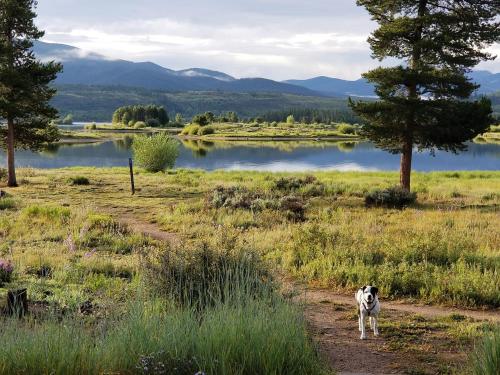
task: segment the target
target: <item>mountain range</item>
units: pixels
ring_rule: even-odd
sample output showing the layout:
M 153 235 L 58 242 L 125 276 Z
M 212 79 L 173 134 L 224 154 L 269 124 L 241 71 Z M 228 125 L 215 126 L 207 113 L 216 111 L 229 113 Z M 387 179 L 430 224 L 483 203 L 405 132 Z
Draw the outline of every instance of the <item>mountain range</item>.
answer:
M 350 96 L 368 97 L 375 95 L 372 85 L 362 78 L 353 81 L 327 77 L 322 76 L 304 80 L 288 80 L 281 82 L 263 78 L 246 78 L 238 79 L 222 72 L 198 68 L 194 68 L 176 71 L 151 62 L 133 62 L 125 60 L 115 60 L 96 53 L 86 52 L 70 45 L 48 43 L 37 41 L 34 46 L 34 53 L 43 60 L 54 60 L 63 62 L 64 70 L 57 78 L 56 83 L 60 84 L 133 87 L 167 91 L 168 92 L 205 91 L 240 92 L 262 92 L 291 94 L 309 96 L 343 97 Z M 500 73 L 495 74 L 487 71 L 475 71 L 470 74 L 474 81 L 482 85 L 478 93 L 485 94 L 500 91 Z

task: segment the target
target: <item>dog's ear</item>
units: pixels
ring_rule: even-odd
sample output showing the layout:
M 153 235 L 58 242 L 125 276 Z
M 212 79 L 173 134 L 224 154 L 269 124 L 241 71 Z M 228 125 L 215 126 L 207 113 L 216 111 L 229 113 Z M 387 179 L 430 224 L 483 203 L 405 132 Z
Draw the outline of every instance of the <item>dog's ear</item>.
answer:
M 379 289 L 376 287 L 372 287 L 371 290 L 377 295 L 378 295 Z
M 364 286 L 361 288 L 363 292 L 364 292 L 367 287 L 368 286 Z

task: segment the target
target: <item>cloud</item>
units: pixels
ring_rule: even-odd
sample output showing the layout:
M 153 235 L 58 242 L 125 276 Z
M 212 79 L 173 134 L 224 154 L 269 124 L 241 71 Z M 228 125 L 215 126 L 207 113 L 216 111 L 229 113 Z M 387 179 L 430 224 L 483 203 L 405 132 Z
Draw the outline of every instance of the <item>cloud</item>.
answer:
M 375 26 L 364 9 L 356 6 L 354 0 L 167 0 L 85 0 L 52 0 L 39 2 L 38 23 L 46 32 L 45 41 L 69 44 L 114 58 L 128 59 L 134 61 L 152 61 L 169 68 L 178 69 L 200 67 L 223 71 L 237 77 L 260 76 L 274 79 L 307 78 L 319 75 L 335 76 L 340 78 L 357 79 L 361 73 L 380 64 L 370 58 L 370 51 L 366 39 Z M 494 71 L 500 71 L 500 61 L 480 65 Z

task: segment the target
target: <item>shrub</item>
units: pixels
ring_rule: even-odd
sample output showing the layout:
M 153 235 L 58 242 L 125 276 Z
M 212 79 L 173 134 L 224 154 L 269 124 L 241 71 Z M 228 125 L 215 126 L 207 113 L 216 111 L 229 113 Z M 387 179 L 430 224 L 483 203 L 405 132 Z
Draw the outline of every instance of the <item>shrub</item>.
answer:
M 351 135 L 356 134 L 356 127 L 353 126 L 348 124 L 341 124 L 337 126 L 337 128 L 338 132 L 342 134 L 347 134 Z
M 16 207 L 16 203 L 14 199 L 10 197 L 2 197 L 4 198 L 0 198 L 0 210 L 2 210 L 11 209 Z
M 202 136 L 207 135 L 214 134 L 215 132 L 215 128 L 211 126 L 207 126 L 205 127 L 201 127 L 198 132 L 198 135 Z
M 8 176 L 8 172 L 6 168 L 1 168 L 0 166 L 0 181 L 6 181 Z
M 280 209 L 286 213 L 287 219 L 293 221 L 300 222 L 305 220 L 305 215 L 306 205 L 303 199 L 299 197 L 293 196 L 285 196 L 280 201 Z
M 500 328 L 498 327 L 490 334 L 485 336 L 481 344 L 476 349 L 472 357 L 472 373 L 475 375 L 497 375 L 500 370 Z
M 125 126 L 134 127 L 134 126 L 136 122 L 137 121 L 131 120 L 129 121 L 127 121 L 129 122 L 124 124 Z
M 146 125 L 149 127 L 160 127 L 161 125 L 160 121 L 157 119 L 150 119 L 146 120 Z
M 192 120 L 192 124 L 195 124 L 201 126 L 205 126 L 209 125 L 210 121 L 208 117 L 207 116 L 203 114 L 204 115 L 198 115 L 194 116 Z
M 408 191 L 399 187 L 392 187 L 390 188 L 381 190 L 381 189 L 374 190 L 368 193 L 365 197 L 365 203 L 367 207 L 376 206 L 394 208 L 403 208 L 416 202 L 417 197 L 416 193 Z
M 201 127 L 198 125 L 189 125 L 185 127 L 184 128 L 181 133 L 181 135 L 190 135 L 194 136 L 199 135 Z
M 14 268 L 11 262 L 3 259 L 0 259 L 0 286 L 4 285 L 3 284 L 3 283 L 7 283 L 11 281 L 12 275 Z
M 70 185 L 89 185 L 90 183 L 89 179 L 83 176 L 74 176 L 76 177 L 71 177 L 67 180 Z
M 316 177 L 312 176 L 306 176 L 305 178 L 289 177 L 283 177 L 278 179 L 275 183 L 275 188 L 282 191 L 291 191 L 299 189 L 304 186 L 316 182 Z
M 97 124 L 95 123 L 89 123 L 91 124 L 86 124 L 84 127 L 84 129 L 89 130 L 96 130 L 97 128 Z
M 134 157 L 138 164 L 150 172 L 159 172 L 169 168 L 173 168 L 176 160 L 179 154 L 179 145 L 177 141 L 164 133 L 160 133 L 150 137 L 143 135 L 135 138 L 132 146 Z
M 141 129 L 146 128 L 146 123 L 141 121 L 139 121 L 134 124 L 134 129 Z
M 295 124 L 295 119 L 293 115 L 289 115 L 286 120 L 286 123 L 291 125 Z
M 208 201 L 210 205 L 216 208 L 226 207 L 235 209 L 239 208 L 246 209 L 251 209 L 253 201 L 258 198 L 254 193 L 252 193 L 245 188 L 237 186 L 235 187 L 227 187 L 219 186 L 214 189 L 208 196 Z
M 221 303 L 237 302 L 251 297 L 262 296 L 266 295 L 272 291 L 273 285 L 271 274 L 267 266 L 263 263 L 262 258 L 257 252 L 238 243 L 237 237 L 226 234 L 220 231 L 212 242 L 206 241 L 201 241 L 191 245 L 182 244 L 176 246 L 169 242 L 160 250 L 146 258 L 144 265 L 146 278 L 154 293 L 168 297 L 183 306 L 203 308 Z
M 297 221 L 301 221 L 305 220 L 305 210 L 306 206 L 303 199 L 295 196 L 277 197 L 266 197 L 262 194 L 251 192 L 242 187 L 224 187 L 220 186 L 213 190 L 208 196 L 207 200 L 212 207 L 219 208 L 223 207 L 235 209 L 244 209 L 258 212 L 267 209 L 278 210 L 284 212 L 288 220 Z

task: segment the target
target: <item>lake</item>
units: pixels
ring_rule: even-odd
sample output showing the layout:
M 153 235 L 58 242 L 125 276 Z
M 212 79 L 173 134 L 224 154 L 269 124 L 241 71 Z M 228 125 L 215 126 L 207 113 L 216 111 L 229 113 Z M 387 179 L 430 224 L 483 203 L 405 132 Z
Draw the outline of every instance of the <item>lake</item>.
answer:
M 360 171 L 399 170 L 399 156 L 390 154 L 376 148 L 370 143 L 299 142 L 220 142 L 184 141 L 181 146 L 180 153 L 176 166 L 180 168 L 195 168 L 207 170 L 223 169 L 228 170 L 295 171 L 323 170 Z M 131 155 L 131 137 L 123 140 L 93 144 L 55 145 L 40 152 L 20 151 L 16 152 L 16 164 L 20 167 L 47 168 L 56 168 L 76 166 L 90 166 L 103 167 L 126 166 Z M 500 145 L 492 144 L 470 144 L 468 151 L 457 154 L 438 152 L 434 158 L 428 152 L 422 153 L 415 152 L 413 165 L 416 171 L 463 170 L 500 170 Z M 0 156 L 0 165 L 5 166 L 6 162 L 4 152 Z

